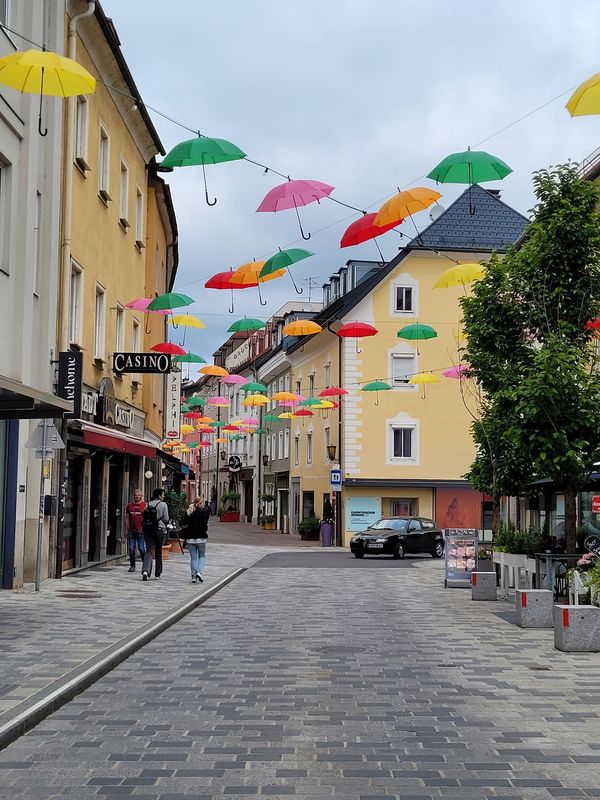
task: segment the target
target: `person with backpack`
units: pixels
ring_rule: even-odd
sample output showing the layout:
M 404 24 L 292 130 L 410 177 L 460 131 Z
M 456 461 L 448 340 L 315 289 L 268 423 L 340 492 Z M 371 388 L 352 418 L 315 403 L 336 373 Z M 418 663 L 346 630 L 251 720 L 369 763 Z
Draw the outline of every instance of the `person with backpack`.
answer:
M 169 521 L 169 514 L 167 505 L 164 499 L 164 489 L 156 488 L 152 494 L 152 499 L 145 508 L 142 515 L 142 527 L 145 543 L 145 551 L 142 568 L 142 580 L 147 581 L 152 572 L 152 562 L 155 561 L 155 579 L 159 579 L 162 573 L 162 546 L 167 536 L 167 525 Z
M 197 497 L 194 502 L 194 508 L 192 512 L 188 514 L 187 519 L 179 534 L 181 538 L 185 539 L 190 555 L 190 562 L 192 583 L 203 582 L 202 570 L 205 562 L 206 546 L 208 535 L 208 523 L 210 512 L 204 504 L 203 498 Z
M 135 489 L 133 495 L 133 501 L 128 503 L 126 507 L 127 533 L 128 550 L 130 563 L 129 572 L 135 572 L 136 556 L 136 549 L 138 550 L 141 560 L 143 561 L 145 550 L 142 522 L 143 513 L 146 505 L 143 499 L 143 495 L 140 489 Z

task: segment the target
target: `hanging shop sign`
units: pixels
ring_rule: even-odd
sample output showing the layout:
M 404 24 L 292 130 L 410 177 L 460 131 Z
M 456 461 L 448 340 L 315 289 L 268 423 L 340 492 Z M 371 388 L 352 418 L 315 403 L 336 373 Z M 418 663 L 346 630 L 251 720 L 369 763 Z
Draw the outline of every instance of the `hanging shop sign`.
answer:
M 180 407 L 181 403 L 180 397 L 181 395 L 181 372 L 170 372 L 167 376 L 167 394 L 165 414 L 165 431 L 164 438 L 169 439 L 180 439 L 181 413 Z
M 93 390 L 87 390 L 81 393 L 81 412 L 82 416 L 95 418 L 98 412 L 98 403 L 99 395 L 97 391 Z
M 73 403 L 73 411 L 63 415 L 65 419 L 78 419 L 81 415 L 82 376 L 83 374 L 83 353 L 76 351 L 59 352 L 58 365 L 58 396 L 68 401 Z
M 591 512 L 594 513 L 600 513 L 600 495 L 592 495 L 591 500 Z
M 596 535 L 590 535 L 585 539 L 584 544 L 585 547 L 588 551 L 600 556 L 600 536 Z
M 113 371 L 119 374 L 142 373 L 169 373 L 171 369 L 171 359 L 169 354 L 160 353 L 114 352 L 113 357 Z

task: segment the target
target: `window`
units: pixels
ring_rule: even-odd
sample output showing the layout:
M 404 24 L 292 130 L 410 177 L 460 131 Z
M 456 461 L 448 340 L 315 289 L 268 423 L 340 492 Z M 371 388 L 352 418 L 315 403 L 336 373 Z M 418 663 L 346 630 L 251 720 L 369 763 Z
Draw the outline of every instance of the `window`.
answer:
M 279 378 L 278 383 L 278 390 L 279 392 L 283 392 L 284 390 L 284 380 L 283 376 Z
M 299 466 L 300 458 L 300 446 L 299 435 L 294 435 L 294 464 Z
M 295 383 L 295 394 L 300 395 L 301 393 L 301 381 L 299 380 L 298 379 Z
M 281 429 L 278 433 L 278 437 L 277 458 L 282 460 L 283 456 L 283 432 Z
M 106 298 L 106 290 L 97 283 L 95 293 L 95 314 L 94 337 L 94 359 L 104 362 L 105 354 L 105 320 Z
M 0 0 L 0 22 L 3 24 L 8 26 L 10 22 L 10 0 Z
M 325 365 L 325 388 L 330 387 L 331 383 L 331 366 L 329 363 Z
M 392 429 L 392 457 L 395 459 L 405 459 L 409 460 L 413 458 L 413 428 L 406 428 L 396 427 Z
M 328 426 L 324 430 L 324 458 L 327 463 L 329 460 L 328 452 L 328 448 L 331 443 L 331 430 Z
M 312 432 L 307 433 L 306 442 L 306 460 L 308 464 L 312 463 L 313 457 L 313 436 Z
M 136 246 L 140 249 L 144 247 L 144 229 L 143 225 L 144 219 L 144 197 L 142 189 L 138 186 L 136 186 L 136 207 L 135 230 Z
M 140 323 L 134 319 L 132 325 L 132 352 L 140 352 Z M 139 382 L 139 373 L 134 373 L 131 377 L 131 381 L 137 383 Z
M 87 98 L 83 95 L 78 95 L 76 101 L 75 138 L 74 158 L 77 165 L 84 173 L 91 170 L 87 160 L 88 156 L 87 152 L 88 134 L 88 103 Z
M 395 286 L 395 311 L 398 312 L 408 313 L 413 312 L 413 287 L 405 286 Z
M 393 353 L 391 357 L 391 368 L 392 382 L 394 386 L 406 386 L 412 388 L 416 388 L 409 383 L 410 376 L 416 373 L 415 353 Z
M 290 392 L 291 378 L 291 377 L 288 373 L 285 377 L 284 385 L 284 389 L 286 392 Z
M 110 163 L 110 137 L 105 127 L 101 124 L 100 129 L 99 158 L 98 171 L 98 191 L 101 198 L 106 204 L 112 199 L 109 193 Z
M 72 344 L 79 344 L 81 335 L 82 305 L 83 272 L 81 267 L 73 261 L 71 267 L 69 306 L 69 342 Z
M 289 438 L 290 434 L 289 429 L 286 428 L 284 432 L 284 450 L 283 455 L 284 459 L 288 459 L 289 457 Z
M 121 353 L 124 349 L 124 307 L 118 303 L 116 309 L 115 332 L 115 350 Z
M 309 397 L 314 397 L 315 387 L 315 377 L 314 373 L 309 376 Z
M 41 239 L 41 225 L 42 203 L 42 194 L 37 190 L 36 195 L 33 245 L 34 249 L 33 258 L 34 273 L 33 278 L 33 291 L 35 295 L 39 295 Z
M 119 222 L 125 230 L 131 226 L 128 220 L 128 203 L 129 177 L 128 164 L 121 158 L 120 165 L 119 200 Z
M 414 516 L 416 509 L 416 501 L 413 499 L 391 499 L 391 515 L 394 517 L 401 517 Z
M 9 222 L 10 192 L 10 167 L 2 159 L 0 154 L 0 270 L 9 275 L 9 266 L 8 261 L 9 257 L 8 250 L 8 243 L 10 227 Z

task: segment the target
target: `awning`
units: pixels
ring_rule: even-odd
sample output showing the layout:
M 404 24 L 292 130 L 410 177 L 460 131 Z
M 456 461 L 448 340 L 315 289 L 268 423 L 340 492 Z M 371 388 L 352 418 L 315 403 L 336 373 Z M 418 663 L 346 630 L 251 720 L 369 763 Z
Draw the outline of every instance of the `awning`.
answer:
M 0 375 L 0 419 L 29 419 L 62 418 L 64 412 L 72 411 L 72 403 L 66 400 L 6 377 Z
M 142 440 L 124 433 L 120 431 L 106 428 L 92 423 L 83 423 L 81 427 L 83 432 L 84 443 L 92 446 L 137 456 L 144 456 L 152 458 L 156 456 L 156 448 Z

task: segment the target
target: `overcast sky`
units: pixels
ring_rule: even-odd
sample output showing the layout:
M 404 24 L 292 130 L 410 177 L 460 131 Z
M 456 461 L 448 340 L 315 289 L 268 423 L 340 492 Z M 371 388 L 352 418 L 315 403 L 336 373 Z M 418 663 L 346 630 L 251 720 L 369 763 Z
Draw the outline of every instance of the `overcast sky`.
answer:
M 579 161 L 600 146 L 600 117 L 571 118 L 563 108 L 571 89 L 600 69 L 600 17 L 596 0 L 578 0 L 570 5 L 561 0 L 429 0 L 377 0 L 376 4 L 355 0 L 260 0 L 207 3 L 203 0 L 102 0 L 105 13 L 113 18 L 129 66 L 145 102 L 204 134 L 231 140 L 251 157 L 295 178 L 317 179 L 335 185 L 335 198 L 372 212 L 401 185 L 434 185 L 423 177 L 445 156 L 494 136 L 479 147 L 504 159 L 515 171 L 503 181 L 488 186 L 501 188 L 504 201 L 525 214 L 532 207 L 531 172 L 570 159 Z M 266 192 L 283 180 L 243 161 L 207 167 L 208 191 L 219 200 L 213 208 L 205 204 L 201 168 L 182 168 L 169 175 L 180 232 L 180 264 L 176 288 L 198 299 L 191 310 L 204 320 L 208 328 L 186 339 L 206 359 L 227 336 L 226 327 L 243 314 L 267 318 L 285 301 L 297 297 L 287 276 L 263 287 L 268 306 L 260 308 L 255 288 L 236 293 L 236 315 L 227 314 L 230 293 L 203 289 L 209 275 L 273 253 L 280 246 L 305 246 L 317 254 L 294 268 L 297 281 L 313 276 L 320 284 L 349 258 L 378 258 L 373 242 L 341 250 L 338 243 L 347 225 L 359 215 L 327 200 L 300 210 L 311 240 L 302 244 L 293 210 L 263 215 L 254 212 Z M 191 134 L 156 115 L 152 116 L 167 151 Z M 378 239 L 387 260 L 396 254 L 400 237 L 392 232 Z M 461 187 L 443 185 L 444 206 L 457 196 Z M 504 128 L 563 92 L 560 98 L 500 133 Z M 421 228 L 430 222 L 426 211 L 415 218 Z

